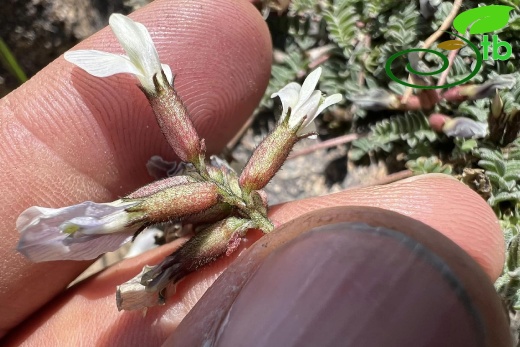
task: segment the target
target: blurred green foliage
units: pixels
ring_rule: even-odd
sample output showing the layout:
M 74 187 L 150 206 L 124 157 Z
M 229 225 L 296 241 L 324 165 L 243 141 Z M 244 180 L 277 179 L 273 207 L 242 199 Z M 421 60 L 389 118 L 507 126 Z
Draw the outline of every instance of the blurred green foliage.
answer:
M 3 39 L 0 38 L 0 63 L 11 73 L 17 78 L 20 84 L 24 83 L 28 79 L 25 73 Z

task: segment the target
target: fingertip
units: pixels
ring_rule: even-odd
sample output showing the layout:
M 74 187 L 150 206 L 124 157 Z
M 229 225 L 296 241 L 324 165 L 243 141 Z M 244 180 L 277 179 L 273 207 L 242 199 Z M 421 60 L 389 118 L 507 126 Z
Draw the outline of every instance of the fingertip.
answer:
M 309 215 L 300 217 L 293 223 L 287 223 L 254 245 L 220 277 L 182 322 L 165 345 L 188 346 L 211 343 L 217 346 L 244 344 L 251 346 L 278 345 L 291 346 L 308 345 L 335 346 L 350 341 L 363 346 L 451 345 L 464 346 L 509 346 L 510 342 L 507 319 L 500 301 L 490 281 L 476 263 L 450 240 L 423 224 L 398 214 L 371 208 L 371 212 L 364 215 L 361 208 L 351 207 L 350 218 L 365 218 L 368 224 L 375 221 L 378 212 L 392 218 L 402 230 L 358 223 L 333 223 L 309 230 Z M 378 222 L 392 224 L 380 217 Z
M 370 207 L 376 207 L 397 212 L 422 222 L 432 227 L 451 239 L 475 259 L 494 282 L 501 273 L 505 257 L 505 245 L 503 235 L 496 216 L 485 200 L 469 188 L 448 175 L 422 175 L 384 186 L 348 190 L 322 197 L 307 199 L 276 206 L 270 210 L 271 218 L 281 224 L 311 211 L 335 207 L 361 206 Z
M 431 226 L 452 240 L 469 254 L 484 270 L 493 281 L 500 277 L 505 259 L 505 240 L 499 222 L 494 212 L 483 198 L 464 184 L 447 175 L 423 175 L 412 181 L 400 182 L 392 187 L 391 192 L 403 194 L 413 200 L 418 206 L 413 217 Z M 396 209 L 404 213 L 407 206 L 394 205 Z

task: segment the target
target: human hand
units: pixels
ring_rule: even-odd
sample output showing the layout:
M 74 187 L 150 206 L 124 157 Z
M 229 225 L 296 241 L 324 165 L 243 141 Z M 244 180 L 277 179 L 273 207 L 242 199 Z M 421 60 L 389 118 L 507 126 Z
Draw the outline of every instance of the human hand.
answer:
M 14 328 L 7 342 L 34 344 L 43 342 L 50 345 L 158 345 L 175 332 L 178 324 L 211 284 L 236 256 L 224 258 L 187 278 L 179 284 L 177 294 L 168 300 L 166 306 L 150 309 L 144 318 L 140 312 L 117 312 L 114 298 L 115 286 L 136 275 L 145 264 L 155 264 L 179 246 L 180 242 L 169 244 L 134 259 L 126 260 L 90 280 L 64 292 L 65 287 L 91 262 L 55 262 L 32 264 L 14 250 L 19 235 L 14 228 L 16 216 L 27 207 L 34 205 L 63 206 L 86 200 L 109 201 L 142 185 L 149 180 L 144 164 L 153 155 L 171 156 L 171 150 L 162 136 L 146 100 L 129 76 L 116 76 L 109 79 L 95 79 L 60 58 L 21 88 L 1 100 L 3 140 L 0 151 L 6 170 L 1 172 L 4 203 L 1 210 L 1 250 L 2 264 L 0 300 L 1 304 L 0 325 L 4 334 Z M 220 1 L 176 2 L 158 0 L 131 17 L 146 25 L 152 34 L 162 60 L 170 65 L 177 76 L 176 87 L 190 110 L 196 127 L 206 140 L 209 151 L 217 152 L 237 130 L 259 101 L 268 81 L 271 55 L 269 33 L 257 11 L 249 3 Z M 283 231 L 285 224 L 292 220 L 301 221 L 303 212 L 312 212 L 330 224 L 343 219 L 337 215 L 350 215 L 353 206 L 378 207 L 404 214 L 428 225 L 455 241 L 477 261 L 491 279 L 496 279 L 503 264 L 503 242 L 500 229 L 492 212 L 478 196 L 454 180 L 434 177 L 420 179 L 379 188 L 348 191 L 331 196 L 300 201 L 273 208 L 270 216 Z M 116 39 L 105 29 L 77 47 L 109 51 Z M 496 317 L 496 302 L 486 282 L 483 298 L 491 300 L 492 308 L 487 317 Z M 456 249 L 450 261 L 471 266 L 464 253 Z M 446 241 L 439 234 L 431 233 L 435 243 L 443 250 Z M 260 235 L 251 232 L 241 249 L 249 247 Z M 493 331 L 504 331 L 504 322 L 497 318 Z M 470 277 L 475 287 L 483 275 L 474 268 L 477 277 Z M 176 331 L 177 340 L 189 333 L 189 329 Z M 386 220 L 394 220 L 395 216 L 385 215 Z M 258 297 L 259 305 L 266 300 Z M 330 283 L 315 283 L 327 287 Z

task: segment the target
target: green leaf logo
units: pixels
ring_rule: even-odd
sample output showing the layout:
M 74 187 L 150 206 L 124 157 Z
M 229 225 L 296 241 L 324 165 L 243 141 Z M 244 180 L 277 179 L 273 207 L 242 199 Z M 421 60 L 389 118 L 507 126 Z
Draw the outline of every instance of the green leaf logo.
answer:
M 465 33 L 468 28 L 470 28 L 470 34 L 482 34 L 492 32 L 507 26 L 509 19 L 509 13 L 513 8 L 513 7 L 502 5 L 491 5 L 487 6 L 481 7 L 468 10 L 458 15 L 455 19 L 453 25 L 458 32 Z
M 459 49 L 465 46 L 465 44 L 463 41 L 457 40 L 449 40 L 438 44 L 437 47 L 442 49 L 449 50 L 454 50 Z

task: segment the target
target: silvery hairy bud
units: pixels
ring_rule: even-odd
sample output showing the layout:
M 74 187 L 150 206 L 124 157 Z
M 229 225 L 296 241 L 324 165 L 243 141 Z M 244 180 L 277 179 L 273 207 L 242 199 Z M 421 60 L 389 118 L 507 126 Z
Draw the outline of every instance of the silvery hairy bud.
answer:
M 123 200 L 126 201 L 135 201 L 140 203 L 127 209 L 128 212 L 135 215 L 133 222 L 140 222 L 148 224 L 152 224 L 171 221 L 192 214 L 201 212 L 206 210 L 214 205 L 218 202 L 218 194 L 216 185 L 209 182 L 188 182 L 188 183 L 171 186 L 160 190 L 150 195 L 140 195 L 143 194 L 148 194 L 151 189 L 142 188 Z M 152 184 L 158 187 L 161 185 L 159 181 Z
M 234 217 L 229 217 L 199 232 L 172 254 L 164 259 L 161 263 L 153 267 L 145 267 L 141 273 L 133 279 L 118 287 L 117 294 L 117 305 L 119 310 L 133 310 L 142 309 L 164 303 L 165 291 L 168 286 L 176 283 L 190 273 L 222 256 L 231 254 L 238 246 L 245 233 L 252 225 L 251 221 Z
M 342 100 L 341 94 L 335 94 L 324 98 L 320 90 L 315 90 L 321 74 L 322 69 L 318 68 L 309 74 L 302 85 L 294 82 L 290 83 L 279 91 L 272 94 L 272 98 L 279 97 L 282 104 L 282 115 L 277 127 L 257 148 L 248 162 L 240 177 L 240 185 L 248 191 L 262 189 L 280 168 L 296 142 L 303 137 L 315 137 L 316 129 L 313 120 L 326 108 Z

